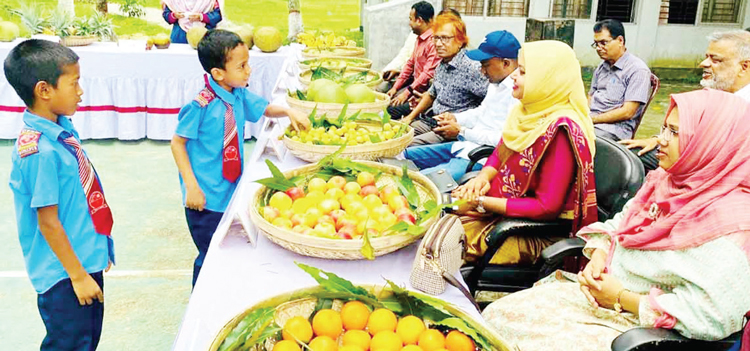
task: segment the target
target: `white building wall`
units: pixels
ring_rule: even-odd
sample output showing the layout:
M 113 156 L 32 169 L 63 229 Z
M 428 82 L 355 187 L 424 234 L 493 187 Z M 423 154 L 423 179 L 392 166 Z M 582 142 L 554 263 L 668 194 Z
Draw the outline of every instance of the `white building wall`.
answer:
M 713 32 L 750 27 L 750 0 L 745 0 L 739 24 L 700 24 L 694 25 L 672 24 L 659 24 L 660 0 L 636 0 L 634 23 L 624 23 L 626 35 L 626 45 L 631 53 L 642 58 L 650 65 L 660 67 L 671 65 L 683 67 L 695 67 L 703 55 L 707 46 L 707 36 Z M 410 7 L 417 0 L 393 0 L 373 6 L 368 6 L 364 9 L 366 22 L 375 25 L 365 25 L 365 44 L 375 69 L 381 69 L 399 50 L 409 31 L 407 18 Z M 469 47 L 476 47 L 487 33 L 498 30 L 506 30 L 514 34 L 519 41 L 524 42 L 526 18 L 514 17 L 490 17 L 464 16 L 470 41 Z M 593 0 L 592 19 L 575 19 L 574 49 L 583 66 L 596 66 L 602 61 L 590 46 L 593 40 L 593 29 L 597 0 Z M 551 0 L 530 0 L 529 15 L 533 18 L 549 18 Z M 431 0 L 437 11 L 443 1 Z

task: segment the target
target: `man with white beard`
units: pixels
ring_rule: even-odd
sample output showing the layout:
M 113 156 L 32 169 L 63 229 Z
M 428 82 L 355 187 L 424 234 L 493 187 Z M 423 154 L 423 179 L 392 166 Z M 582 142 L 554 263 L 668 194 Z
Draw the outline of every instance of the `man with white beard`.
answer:
M 708 37 L 709 45 L 705 55 L 706 57 L 699 66 L 703 71 L 701 86 L 708 88 L 726 91 L 737 95 L 750 102 L 750 33 L 743 30 L 734 30 L 732 31 L 714 33 Z M 619 142 L 637 153 L 647 172 L 658 168 L 658 161 L 656 157 L 657 137 L 655 136 L 647 139 L 623 140 Z

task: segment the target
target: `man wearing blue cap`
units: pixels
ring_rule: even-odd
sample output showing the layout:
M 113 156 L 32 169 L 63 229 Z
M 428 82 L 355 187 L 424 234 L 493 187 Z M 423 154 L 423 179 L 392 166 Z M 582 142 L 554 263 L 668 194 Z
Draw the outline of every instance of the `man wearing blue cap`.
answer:
M 499 143 L 506 118 L 510 110 L 518 101 L 512 97 L 513 80 L 508 77 L 518 67 L 517 58 L 520 44 L 512 34 L 504 30 L 489 33 L 476 50 L 467 51 L 466 56 L 473 60 L 481 62 L 481 71 L 490 81 L 486 96 L 479 107 L 454 114 L 448 112 L 435 116 L 438 121 L 438 127 L 434 128 L 433 132 L 448 140 L 458 139 L 458 141 L 436 144 L 413 146 L 406 149 L 404 156 L 413 161 L 425 175 L 441 169 L 447 169 L 456 181 L 464 174 L 469 163 L 468 152 L 481 145 L 495 146 Z M 477 169 L 482 167 L 478 164 Z

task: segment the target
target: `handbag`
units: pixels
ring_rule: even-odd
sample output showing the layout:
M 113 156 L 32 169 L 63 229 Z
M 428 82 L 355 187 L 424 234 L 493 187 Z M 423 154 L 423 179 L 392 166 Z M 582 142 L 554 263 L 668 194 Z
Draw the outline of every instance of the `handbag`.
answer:
M 431 226 L 420 243 L 416 256 L 413 263 L 410 278 L 411 285 L 416 289 L 432 295 L 438 295 L 444 292 L 446 288 L 446 282 L 457 288 L 471 301 L 478 310 L 480 309 L 471 293 L 454 277 L 464 262 L 466 239 L 464 228 L 458 216 L 451 214 L 446 214 Z

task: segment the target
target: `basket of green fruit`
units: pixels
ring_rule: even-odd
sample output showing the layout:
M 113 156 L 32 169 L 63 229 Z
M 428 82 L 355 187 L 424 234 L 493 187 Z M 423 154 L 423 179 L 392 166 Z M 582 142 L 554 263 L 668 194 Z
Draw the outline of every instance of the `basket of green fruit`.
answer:
M 257 190 L 250 201 L 249 212 L 252 222 L 271 241 L 286 249 L 306 256 L 347 260 L 370 259 L 395 251 L 421 238 L 446 205 L 441 205 L 441 193 L 433 182 L 420 173 L 380 163 L 365 161 L 355 161 L 340 157 L 343 147 L 339 151 L 322 159 L 318 163 L 301 167 L 282 173 L 269 161 L 265 161 L 272 170 L 273 177 L 256 181 L 264 186 Z
M 346 67 L 336 70 L 329 69 L 325 67 L 320 66 L 302 71 L 299 76 L 300 83 L 305 87 L 309 86 L 311 82 L 323 78 L 331 80 L 345 86 L 353 84 L 364 84 L 368 87 L 373 88 L 377 87 L 383 81 L 379 72 L 374 71 L 364 68 Z
M 372 61 L 364 58 L 340 57 L 321 57 L 317 58 L 304 60 L 299 62 L 299 67 L 303 70 L 318 67 L 324 67 L 333 70 L 339 70 L 345 67 L 351 67 L 369 69 L 372 65 Z
M 272 297 L 262 301 L 235 316 L 220 330 L 210 347 L 209 351 L 233 351 L 237 350 L 298 351 L 304 350 L 321 351 L 435 351 L 439 350 L 460 351 L 507 351 L 517 349 L 513 344 L 461 309 L 441 299 L 406 289 L 386 279 L 387 286 L 357 285 L 334 274 L 297 262 L 299 267 L 312 276 L 320 285 L 300 289 Z
M 335 152 L 343 145 L 348 146 L 340 155 L 344 157 L 359 160 L 376 160 L 383 157 L 392 157 L 402 152 L 411 142 L 414 136 L 414 129 L 408 125 L 395 121 L 391 121 L 387 111 L 383 111 L 382 117 L 378 114 L 359 111 L 346 117 L 347 109 L 346 105 L 337 116 L 319 115 L 314 109 L 309 116 L 311 123 L 311 129 L 299 132 L 289 127 L 281 139 L 288 150 L 298 158 L 311 162 L 316 162 L 326 156 Z
M 298 90 L 289 92 L 286 99 L 289 106 L 309 114 L 315 108 L 319 114 L 338 115 L 347 103 L 350 110 L 366 112 L 378 113 L 386 108 L 390 103 L 390 97 L 386 94 L 380 93 L 373 90 L 363 83 L 343 84 L 325 78 L 321 78 L 312 81 L 305 92 Z
M 303 50 L 302 54 L 304 58 L 331 57 L 335 56 L 342 57 L 364 57 L 366 52 L 364 48 L 358 47 L 348 47 L 341 46 L 337 47 L 327 47 L 321 48 L 313 47 L 309 47 Z

